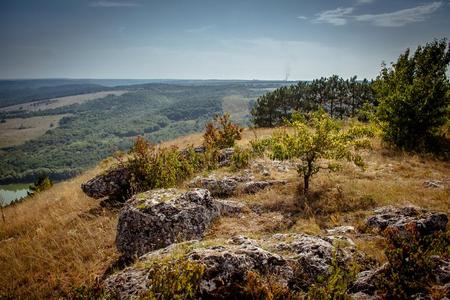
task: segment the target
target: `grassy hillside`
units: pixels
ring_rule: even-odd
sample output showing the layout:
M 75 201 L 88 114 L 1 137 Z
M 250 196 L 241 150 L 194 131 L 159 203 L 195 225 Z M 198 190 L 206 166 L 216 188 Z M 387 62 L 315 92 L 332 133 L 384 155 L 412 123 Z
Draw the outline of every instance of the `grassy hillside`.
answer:
M 450 193 L 450 163 L 386 149 L 376 138 L 372 141 L 375 148 L 363 154 L 368 166 L 365 172 L 349 164 L 339 173 L 319 173 L 314 179 L 311 192 L 313 201 L 307 211 L 299 209 L 297 191 L 299 179 L 295 169 L 284 172 L 279 171 L 274 163 L 266 159 L 259 159 L 252 168 L 257 174 L 257 163 L 268 167 L 273 179 L 287 179 L 288 185 L 266 190 L 256 195 L 243 195 L 236 197 L 240 201 L 261 206 L 261 214 L 249 211 L 241 215 L 221 218 L 208 232 L 205 239 L 221 237 L 226 239 L 235 234 L 240 234 L 252 237 L 281 232 L 311 233 L 320 234 L 327 228 L 339 225 L 360 226 L 373 207 L 390 204 L 398 205 L 413 204 L 426 208 L 448 212 Z M 24 299 L 39 298 L 57 298 L 70 295 L 74 288 L 94 285 L 101 275 L 119 257 L 114 245 L 117 216 L 114 212 L 101 208 L 98 201 L 84 196 L 79 185 L 111 165 L 112 160 L 106 160 L 97 167 L 71 180 L 57 184 L 51 189 L 21 203 L 4 209 L 6 223 L 0 222 L 0 297 L 5 296 Z M 383 238 L 367 240 L 362 236 L 354 236 L 357 247 L 378 261 L 385 261 L 383 253 L 384 242 Z M 165 144 L 182 146 L 201 143 L 201 134 L 193 134 L 170 141 Z M 257 134 L 259 138 L 270 134 L 273 129 L 258 129 L 257 131 L 245 130 L 240 145 L 245 145 Z M 430 179 L 443 181 L 444 188 L 428 188 L 423 182 Z M 230 169 L 224 168 L 216 171 L 220 173 L 231 173 Z

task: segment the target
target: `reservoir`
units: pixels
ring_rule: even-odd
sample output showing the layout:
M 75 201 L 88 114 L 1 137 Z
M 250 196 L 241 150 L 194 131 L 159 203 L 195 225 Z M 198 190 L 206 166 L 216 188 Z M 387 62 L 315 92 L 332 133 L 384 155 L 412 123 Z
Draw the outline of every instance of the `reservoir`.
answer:
M 28 193 L 30 184 L 10 184 L 6 185 L 0 185 L 0 206 L 7 206 L 13 201 L 27 196 L 27 191 Z

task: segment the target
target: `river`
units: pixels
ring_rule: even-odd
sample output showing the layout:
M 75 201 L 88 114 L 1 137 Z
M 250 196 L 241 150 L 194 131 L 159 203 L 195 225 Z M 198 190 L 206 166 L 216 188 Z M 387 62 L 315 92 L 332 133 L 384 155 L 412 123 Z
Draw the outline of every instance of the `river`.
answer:
M 0 185 L 0 205 L 5 206 L 9 205 L 12 201 L 22 198 L 27 196 L 27 191 L 28 193 L 30 184 L 10 184 L 6 185 Z

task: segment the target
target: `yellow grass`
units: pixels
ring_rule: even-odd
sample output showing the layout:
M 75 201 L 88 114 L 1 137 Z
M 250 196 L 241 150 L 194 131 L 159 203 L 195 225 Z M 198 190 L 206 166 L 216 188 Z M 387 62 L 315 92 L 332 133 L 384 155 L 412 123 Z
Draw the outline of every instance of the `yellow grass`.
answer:
M 27 141 L 38 137 L 44 134 L 48 130 L 58 127 L 60 119 L 66 115 L 63 114 L 61 115 L 41 116 L 26 118 L 18 118 L 6 119 L 6 123 L 0 123 L 0 148 L 18 145 L 22 144 Z
M 4 209 L 6 223 L 0 222 L 0 298 L 8 296 L 18 299 L 42 299 L 57 298 L 64 295 L 74 287 L 84 284 L 92 284 L 118 256 L 114 243 L 117 217 L 114 213 L 100 208 L 97 200 L 91 199 L 84 195 L 80 188 L 81 183 L 94 175 L 96 171 L 92 171 L 69 181 L 57 184 L 51 189 L 18 204 Z
M 399 205 L 412 204 L 449 213 L 450 173 L 450 163 L 383 149 L 375 139 L 376 148 L 363 154 L 369 167 L 364 171 L 346 164 L 340 173 L 321 172 L 311 180 L 311 202 L 307 208 L 299 205 L 298 184 L 300 180 L 294 168 L 286 173 L 280 173 L 273 167 L 269 167 L 272 178 L 283 178 L 289 181 L 287 185 L 271 188 L 255 195 L 237 195 L 234 200 L 245 202 L 249 207 L 244 213 L 219 219 L 208 231 L 205 240 L 218 238 L 227 239 L 236 234 L 242 234 L 255 238 L 279 232 L 290 232 L 316 234 L 325 234 L 325 229 L 340 225 L 361 226 L 373 207 L 390 204 Z M 79 185 L 103 170 L 99 167 L 71 180 L 56 185 L 51 189 L 20 204 L 5 209 L 6 223 L 0 223 L 0 297 L 7 295 L 22 299 L 45 298 L 58 298 L 66 295 L 72 288 L 83 284 L 90 285 L 119 257 L 114 245 L 117 218 L 116 214 L 100 208 L 98 201 L 84 196 Z M 383 240 L 369 240 L 361 236 L 354 236 L 357 247 L 376 260 L 383 261 Z M 195 134 L 163 144 L 183 147 L 189 144 L 201 145 L 201 134 Z M 426 188 L 423 182 L 431 179 L 444 181 L 444 188 Z M 245 130 L 240 145 L 254 138 L 252 130 Z M 274 130 L 260 129 L 256 132 L 259 137 L 268 135 Z

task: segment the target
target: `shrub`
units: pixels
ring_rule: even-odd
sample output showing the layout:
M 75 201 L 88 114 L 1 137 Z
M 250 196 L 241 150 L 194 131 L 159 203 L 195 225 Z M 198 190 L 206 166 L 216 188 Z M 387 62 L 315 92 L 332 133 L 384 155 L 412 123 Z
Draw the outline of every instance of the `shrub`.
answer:
M 441 232 L 433 235 L 422 235 L 414 224 L 410 224 L 403 233 L 394 228 L 385 230 L 384 234 L 388 241 L 385 253 L 389 263 L 387 270 L 379 275 L 375 281 L 377 289 L 383 293 L 389 299 L 407 299 L 415 293 L 424 292 L 434 283 L 435 279 L 434 273 L 436 269 L 436 256 L 443 256 L 448 260 L 450 245 L 450 234 Z
M 167 258 L 169 259 L 156 260 L 152 262 L 150 266 L 147 266 L 150 270 L 148 286 L 150 287 L 147 293 L 141 299 L 174 299 L 178 300 L 187 299 L 195 299 L 198 295 L 200 281 L 204 272 L 204 266 L 185 258 Z
M 142 191 L 157 188 L 165 188 L 173 186 L 192 175 L 198 166 L 194 165 L 195 158 L 190 156 L 183 156 L 179 150 L 175 147 L 171 147 L 167 148 L 154 146 L 149 143 L 142 137 L 138 137 L 130 152 L 131 156 L 128 162 L 128 165 L 132 175 L 131 185 L 134 192 Z
M 205 128 L 205 132 L 203 136 L 204 140 L 204 146 L 208 148 L 215 148 L 222 149 L 232 147 L 235 145 L 235 141 L 241 139 L 241 134 L 243 130 L 239 125 L 232 123 L 229 114 L 223 114 L 225 115 L 215 117 L 214 122 L 210 122 L 206 124 Z
M 236 170 L 245 168 L 249 166 L 252 155 L 252 153 L 250 149 L 245 149 L 237 146 L 234 148 L 234 152 L 231 158 L 231 169 Z
M 242 299 L 265 300 L 285 300 L 303 299 L 300 295 L 294 292 L 290 291 L 288 287 L 282 285 L 278 282 L 274 276 L 266 276 L 264 277 L 253 271 L 248 271 L 246 275 L 246 279 L 245 283 L 242 287 L 242 291 L 239 298 Z
M 406 50 L 390 68 L 384 66 L 374 84 L 374 88 L 379 104 L 377 114 L 383 133 L 384 139 L 398 147 L 410 150 L 415 150 L 430 146 L 430 141 L 434 140 L 440 133 L 440 128 L 449 120 L 450 106 L 449 82 L 446 74 L 450 59 L 450 52 L 447 48 L 446 39 L 426 44 L 424 47 L 419 46 L 414 55 L 410 56 L 410 49 Z
M 49 189 L 53 186 L 53 182 L 52 181 L 48 176 L 47 174 L 42 174 L 38 176 L 34 182 L 29 188 L 32 192 L 31 191 L 32 194 L 41 192 Z
M 339 161 L 344 160 L 350 161 L 360 167 L 364 167 L 364 163 L 362 157 L 358 154 L 358 150 L 371 147 L 369 138 L 373 135 L 371 129 L 365 126 L 351 126 L 345 130 L 340 127 L 337 122 L 321 109 L 317 112 L 303 116 L 297 114 L 293 116 L 293 121 L 288 124 L 295 130 L 293 134 L 288 133 L 287 130 L 275 132 L 269 146 L 271 158 L 283 160 L 299 158 L 301 161 L 297 168 L 298 173 L 303 177 L 303 193 L 307 195 L 311 178 L 322 169 L 326 169 L 330 171 L 337 171 L 340 167 Z M 327 160 L 327 164 L 320 164 L 323 159 Z

